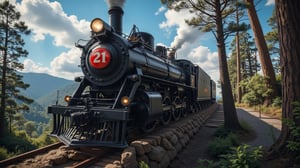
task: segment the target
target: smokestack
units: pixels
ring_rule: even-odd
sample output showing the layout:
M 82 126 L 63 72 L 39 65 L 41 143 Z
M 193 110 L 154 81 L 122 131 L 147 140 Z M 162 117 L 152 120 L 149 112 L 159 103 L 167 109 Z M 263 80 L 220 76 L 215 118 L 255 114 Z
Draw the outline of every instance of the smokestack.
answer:
M 175 60 L 176 50 L 175 48 L 170 48 L 168 54 L 168 58 L 167 56 L 168 60 L 174 61 Z
M 109 23 L 115 30 L 118 34 L 122 34 L 122 24 L 123 8 L 122 10 L 125 0 L 107 0 L 107 1 L 109 8 L 108 12 L 109 16 Z

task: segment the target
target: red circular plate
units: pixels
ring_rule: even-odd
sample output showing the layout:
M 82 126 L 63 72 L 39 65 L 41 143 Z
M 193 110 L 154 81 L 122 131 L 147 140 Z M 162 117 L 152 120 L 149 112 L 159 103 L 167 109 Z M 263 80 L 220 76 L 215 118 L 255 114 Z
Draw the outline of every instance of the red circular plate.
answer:
M 89 60 L 90 65 L 94 68 L 101 69 L 102 69 L 108 66 L 111 60 L 111 55 L 109 51 L 105 48 L 97 48 L 95 49 L 94 49 L 90 55 Z

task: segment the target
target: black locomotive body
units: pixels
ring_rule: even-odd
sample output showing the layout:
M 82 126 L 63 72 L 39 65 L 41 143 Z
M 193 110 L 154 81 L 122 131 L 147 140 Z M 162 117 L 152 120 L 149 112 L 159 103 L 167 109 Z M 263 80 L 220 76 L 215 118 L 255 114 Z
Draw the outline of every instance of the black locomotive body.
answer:
M 216 84 L 200 67 L 187 60 L 175 60 L 175 52 L 169 51 L 164 46 L 157 46 L 154 50 L 154 37 L 148 33 L 140 32 L 134 26 L 129 36 L 123 36 L 121 32 L 120 18 L 124 11 L 119 7 L 113 7 L 109 10 L 111 26 L 100 19 L 94 19 L 91 24 L 91 38 L 86 45 L 76 45 L 82 49 L 81 62 L 81 66 L 84 76 L 75 80 L 81 83 L 72 96 L 68 97 L 68 105 L 65 106 L 55 105 L 49 107 L 48 112 L 53 114 L 53 128 L 52 135 L 56 136 L 67 145 L 74 146 L 94 146 L 127 147 L 127 134 L 130 129 L 137 129 L 146 132 L 152 131 L 157 124 L 167 125 L 172 120 L 177 120 L 189 113 L 193 113 L 215 101 L 216 95 Z

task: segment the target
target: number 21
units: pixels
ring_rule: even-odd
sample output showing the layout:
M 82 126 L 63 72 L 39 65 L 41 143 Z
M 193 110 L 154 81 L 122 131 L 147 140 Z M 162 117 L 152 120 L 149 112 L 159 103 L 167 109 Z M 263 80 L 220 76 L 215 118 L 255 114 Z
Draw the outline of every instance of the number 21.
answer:
M 103 52 L 99 53 L 101 52 L 96 52 L 95 55 L 95 59 L 94 57 L 93 63 L 106 63 L 106 53 L 104 50 Z

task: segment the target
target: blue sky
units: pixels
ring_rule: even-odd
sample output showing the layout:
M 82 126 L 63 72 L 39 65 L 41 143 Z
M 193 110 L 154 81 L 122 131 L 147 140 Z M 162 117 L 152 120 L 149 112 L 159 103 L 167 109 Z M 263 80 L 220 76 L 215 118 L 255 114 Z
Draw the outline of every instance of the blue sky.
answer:
M 10 0 L 22 14 L 21 20 L 25 21 L 32 31 L 31 35 L 25 38 L 26 42 L 25 48 L 30 52 L 27 58 L 21 60 L 24 65 L 24 72 L 28 72 L 47 73 L 56 76 L 72 80 L 76 76 L 82 75 L 81 70 L 78 66 L 80 63 L 81 52 L 73 44 L 80 39 L 89 39 L 90 30 L 89 24 L 92 19 L 98 17 L 108 22 L 108 6 L 105 0 L 60 0 L 56 1 L 50 0 Z M 199 65 L 216 81 L 219 80 L 218 61 L 217 50 L 215 40 L 211 33 L 204 34 L 188 26 L 184 23 L 184 19 L 190 16 L 188 12 L 184 11 L 179 13 L 172 10 L 168 10 L 160 4 L 160 0 L 128 0 L 124 2 L 123 33 L 129 34 L 131 29 L 134 24 L 138 27 L 140 31 L 145 31 L 151 33 L 155 38 L 155 44 L 163 44 L 167 46 L 175 46 L 178 48 L 177 53 L 177 58 L 186 58 Z M 275 0 L 261 1 L 258 10 L 258 14 L 265 33 L 268 31 L 267 20 L 271 15 Z M 228 56 L 230 51 L 227 51 Z

